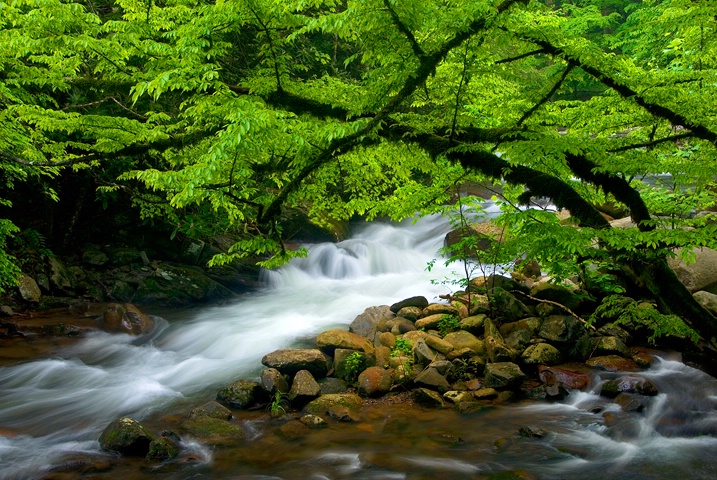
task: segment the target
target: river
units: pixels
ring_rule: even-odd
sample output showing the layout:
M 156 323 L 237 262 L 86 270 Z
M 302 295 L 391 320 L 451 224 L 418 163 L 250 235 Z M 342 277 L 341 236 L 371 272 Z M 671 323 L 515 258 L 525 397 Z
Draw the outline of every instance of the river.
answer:
M 217 388 L 236 379 L 258 377 L 261 357 L 274 349 L 307 344 L 323 329 L 346 326 L 367 307 L 393 303 L 409 296 L 423 295 L 432 300 L 454 288 L 439 281 L 452 275 L 453 267 L 444 267 L 440 259 L 429 273 L 425 265 L 436 257 L 449 226 L 444 218 L 436 216 L 399 224 L 375 223 L 356 227 L 351 238 L 337 244 L 309 245 L 310 255 L 274 272 L 264 272 L 265 288 L 224 305 L 160 312 L 159 328 L 150 336 L 138 339 L 124 335 L 93 334 L 53 356 L 0 368 L 0 479 L 39 479 L 77 453 L 99 455 L 97 437 L 109 422 L 123 415 L 159 425 L 173 412 L 181 412 L 212 397 Z M 562 403 L 524 402 L 465 415 L 448 410 L 406 411 L 392 404 L 369 409 L 357 424 L 336 424 L 299 442 L 274 437 L 264 415 L 248 415 L 241 423 L 253 435 L 239 448 L 212 449 L 188 439 L 183 439 L 194 460 L 191 465 L 153 470 L 137 461 L 91 478 L 242 479 L 365 479 L 476 478 L 489 473 L 519 470 L 540 479 L 631 478 L 638 479 L 717 478 L 713 460 L 717 452 L 717 380 L 674 359 L 661 359 L 646 374 L 662 391 L 642 412 L 622 413 L 615 405 L 591 392 L 574 392 Z M 516 433 L 524 425 L 547 432 L 541 439 L 519 437 Z

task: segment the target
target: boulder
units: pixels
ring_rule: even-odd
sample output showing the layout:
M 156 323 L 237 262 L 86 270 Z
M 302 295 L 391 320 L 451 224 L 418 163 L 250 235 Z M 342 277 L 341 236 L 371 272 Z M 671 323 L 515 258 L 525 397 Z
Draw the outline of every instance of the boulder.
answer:
M 289 386 L 284 376 L 275 368 L 268 368 L 263 370 L 262 371 L 260 377 L 262 386 L 265 391 L 270 394 L 273 394 L 277 392 L 286 393 L 289 391 Z
M 202 302 L 209 302 L 228 298 L 234 295 L 232 291 L 208 277 L 202 268 L 184 265 L 172 264 L 166 262 L 159 265 L 151 276 L 143 277 L 134 294 L 134 302 L 142 304 L 173 306 L 187 305 Z
M 338 378 L 330 377 L 326 377 L 321 379 L 317 380 L 321 390 L 321 394 L 324 396 L 330 394 L 339 394 L 346 393 L 348 389 L 348 385 L 345 381 Z
M 155 325 L 154 320 L 150 317 L 146 315 L 133 305 L 128 303 L 121 304 L 117 303 L 108 303 L 105 308 L 100 321 L 103 329 L 110 333 L 124 333 L 132 335 L 141 335 L 149 333 L 154 329 Z
M 459 324 L 459 328 L 474 334 L 482 334 L 484 330 L 484 322 L 488 317 L 484 314 L 479 314 L 477 315 L 473 315 L 462 319 Z
M 422 314 L 422 308 L 415 306 L 408 306 L 400 309 L 396 314 L 397 317 L 402 317 L 415 322 Z
M 717 316 L 717 296 L 716 294 L 704 291 L 698 291 L 693 294 L 694 299 L 707 310 L 714 315 Z
M 321 388 L 314 378 L 308 370 L 300 370 L 294 377 L 288 397 L 293 403 L 300 404 L 304 404 L 312 400 L 321 395 Z
M 539 378 L 544 384 L 550 386 L 556 385 L 567 389 L 584 391 L 591 386 L 591 377 L 583 373 L 568 369 L 556 366 L 539 366 L 538 369 Z
M 417 388 L 411 391 L 411 395 L 414 402 L 422 406 L 432 408 L 439 408 L 444 406 L 444 402 L 442 396 L 435 391 L 425 388 Z
M 345 330 L 337 329 L 332 329 L 319 334 L 316 341 L 317 347 L 322 351 L 330 355 L 338 348 L 354 350 L 360 350 L 370 354 L 374 352 L 374 346 L 371 340 Z
M 344 349 L 339 348 L 334 351 L 334 359 L 335 377 L 350 383 L 355 382 L 358 376 L 364 369 L 374 365 L 374 357 L 365 353 L 354 350 Z M 358 361 L 354 360 L 358 355 Z
M 432 315 L 441 314 L 451 315 L 458 316 L 458 310 L 454 306 L 445 304 L 433 303 L 428 305 L 423 309 L 422 313 L 422 317 L 427 317 Z
M 558 315 L 551 315 L 543 321 L 540 328 L 537 333 L 537 336 L 550 342 L 571 343 L 577 342 L 578 338 L 586 334 L 585 328 L 581 322 L 572 316 Z
M 434 335 L 428 335 L 424 340 L 429 347 L 445 355 L 455 349 L 454 345 L 452 343 L 438 337 Z
M 457 404 L 467 402 L 471 402 L 475 400 L 472 392 L 464 391 L 458 391 L 452 390 L 444 393 L 443 398 L 454 404 Z
M 149 450 L 146 456 L 146 458 L 150 460 L 163 461 L 169 460 L 178 456 L 181 450 L 177 441 L 168 436 L 162 436 L 152 441 L 149 445 Z
M 490 388 L 512 388 L 519 387 L 523 380 L 527 378 L 518 365 L 511 362 L 498 362 L 487 364 L 485 368 L 484 386 Z
M 543 364 L 546 365 L 555 365 L 561 363 L 562 357 L 560 351 L 551 345 L 546 343 L 538 343 L 530 346 L 522 353 L 521 358 L 524 364 L 533 365 Z
M 488 294 L 489 298 L 495 312 L 495 320 L 503 323 L 516 321 L 531 315 L 531 313 L 527 306 L 523 304 L 520 300 L 511 293 L 501 287 L 497 287 L 489 290 Z
M 137 421 L 127 417 L 123 417 L 114 421 L 108 425 L 99 437 L 99 441 L 101 449 L 107 451 L 116 452 L 123 455 L 144 457 L 148 454 L 150 443 L 157 438 L 157 437 Z
M 361 397 L 353 393 L 342 393 L 340 394 L 325 394 L 311 401 L 303 407 L 303 412 L 311 414 L 320 415 L 328 413 L 331 408 L 339 406 L 354 410 L 359 410 L 363 404 Z
M 417 329 L 432 330 L 437 330 L 439 326 L 439 322 L 448 315 L 444 314 L 434 314 L 422 318 L 416 321 L 414 325 Z
M 446 378 L 436 368 L 428 367 L 415 377 L 414 384 L 420 387 L 428 388 L 439 392 L 444 393 L 450 390 L 450 385 Z
M 73 289 L 74 277 L 68 269 L 60 260 L 55 257 L 48 257 L 47 261 L 50 267 L 50 276 L 51 288 L 63 291 Z
M 239 380 L 226 386 L 219 391 L 216 396 L 216 400 L 220 403 L 230 408 L 239 409 L 246 409 L 258 403 L 262 403 L 268 401 L 268 396 L 259 382 L 248 380 Z
M 692 253 L 695 257 L 695 262 L 688 264 L 678 256 L 673 258 L 668 258 L 668 263 L 679 279 L 690 292 L 694 292 L 708 289 L 717 283 L 717 251 L 706 247 L 693 249 Z
M 573 311 L 579 310 L 583 302 L 581 298 L 576 295 L 573 291 L 562 285 L 554 283 L 543 282 L 535 284 L 531 289 L 529 295 L 541 300 L 546 300 L 558 303 L 568 308 Z
M 310 414 L 306 414 L 299 418 L 299 421 L 310 428 L 323 428 L 329 426 L 324 419 L 316 415 Z
M 455 351 L 467 348 L 474 352 L 477 355 L 484 355 L 486 351 L 485 342 L 469 332 L 461 330 L 449 333 L 442 339 L 454 346 Z
M 359 374 L 358 379 L 358 390 L 361 395 L 372 397 L 382 396 L 390 390 L 392 386 L 392 371 L 379 367 L 375 366 L 373 367 L 369 367 Z
M 427 365 L 436 360 L 443 360 L 446 358 L 442 355 L 429 347 L 424 339 L 420 339 L 414 344 L 413 351 L 414 357 L 417 363 L 421 365 Z
M 380 344 L 390 348 L 394 347 L 396 343 L 396 335 L 390 332 L 382 332 L 379 336 L 379 340 Z
M 246 435 L 243 429 L 239 426 L 225 420 L 206 416 L 197 417 L 185 419 L 181 424 L 182 431 L 208 445 L 232 445 L 243 441 Z
M 82 261 L 87 264 L 95 266 L 101 266 L 107 264 L 110 258 L 104 252 L 100 251 L 98 245 L 87 245 L 85 250 L 82 253 Z
M 507 346 L 502 336 L 491 320 L 486 320 L 484 324 L 485 333 L 484 334 L 484 338 L 487 355 L 491 362 L 500 362 L 511 361 L 517 357 L 517 352 Z
M 42 295 L 39 286 L 33 278 L 26 275 L 23 275 L 18 278 L 18 282 L 17 287 L 19 292 L 22 299 L 29 302 L 38 303 L 40 300 Z
M 308 370 L 315 377 L 320 378 L 325 376 L 329 368 L 329 364 L 327 359 L 321 351 L 317 349 L 280 349 L 265 355 L 260 362 L 267 367 L 274 368 L 283 374 L 291 376 L 295 375 L 299 370 Z
M 629 372 L 638 370 L 637 366 L 633 360 L 623 358 L 616 355 L 609 355 L 605 356 L 594 357 L 589 359 L 584 363 L 591 367 L 612 372 L 621 371 L 625 371 Z
M 498 288 L 508 291 L 516 290 L 521 292 L 528 293 L 530 289 L 524 285 L 511 278 L 501 275 L 494 274 L 485 278 L 483 285 L 487 290 Z
M 606 380 L 601 386 L 600 394 L 609 397 L 613 398 L 622 393 L 637 394 L 647 396 L 656 396 L 659 392 L 655 384 L 651 381 L 643 377 L 632 375 L 627 375 L 614 379 Z
M 624 412 L 642 412 L 649 404 L 649 399 L 644 395 L 625 393 L 620 393 L 614 398 L 613 403 L 620 406 Z
M 422 309 L 428 306 L 428 300 L 423 296 L 416 296 L 405 299 L 390 306 L 390 312 L 396 313 L 405 307 L 416 307 Z
M 349 332 L 351 332 L 362 337 L 373 339 L 377 331 L 377 325 L 382 319 L 393 318 L 394 314 L 390 309 L 390 307 L 383 305 L 385 306 L 376 306 L 367 308 L 353 320 L 349 327 Z
M 400 335 L 417 329 L 415 325 L 412 321 L 408 319 L 403 317 L 398 316 L 394 318 L 387 320 L 385 324 L 386 331 L 393 333 L 395 335 Z
M 215 401 L 210 401 L 202 405 L 191 410 L 188 417 L 191 419 L 202 417 L 208 417 L 227 421 L 232 418 L 232 413 L 228 408 Z
M 626 358 L 631 356 L 629 349 L 618 337 L 612 336 L 602 336 L 604 337 L 599 337 L 593 340 L 595 344 L 592 352 L 596 355 L 608 355 L 615 354 Z

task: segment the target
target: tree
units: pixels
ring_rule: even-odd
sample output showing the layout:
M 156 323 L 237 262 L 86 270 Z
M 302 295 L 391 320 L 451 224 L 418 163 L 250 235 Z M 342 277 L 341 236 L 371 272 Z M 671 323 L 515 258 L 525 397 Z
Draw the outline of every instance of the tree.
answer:
M 400 218 L 437 209 L 446 201 L 453 185 L 470 180 L 505 182 L 503 223 L 524 243 L 525 252 L 559 275 L 568 275 L 589 264 L 608 267 L 629 279 L 633 287 L 656 298 L 662 311 L 676 313 L 708 339 L 717 336 L 717 320 L 698 305 L 665 262 L 675 249 L 715 245 L 715 227 L 710 215 L 694 217 L 689 212 L 714 206 L 717 67 L 716 3 L 685 0 L 616 1 L 432 0 L 411 3 L 388 0 L 202 1 L 190 0 L 90 2 L 16 0 L 2 7 L 3 116 L 0 152 L 7 188 L 30 175 L 55 177 L 61 168 L 109 170 L 108 165 L 124 160 L 121 174 L 103 191 L 132 190 L 143 215 L 167 218 L 180 229 L 202 232 L 231 228 L 244 236 L 233 248 L 213 261 L 218 264 L 249 253 L 264 254 L 269 267 L 298 254 L 283 247 L 281 217 L 286 208 L 304 208 L 318 224 L 354 216 Z M 628 209 L 637 227 L 624 230 L 612 229 L 598 209 L 607 202 Z M 566 226 L 539 208 L 516 208 L 540 196 L 569 211 L 577 226 Z M 654 174 L 669 174 L 669 184 L 640 181 Z

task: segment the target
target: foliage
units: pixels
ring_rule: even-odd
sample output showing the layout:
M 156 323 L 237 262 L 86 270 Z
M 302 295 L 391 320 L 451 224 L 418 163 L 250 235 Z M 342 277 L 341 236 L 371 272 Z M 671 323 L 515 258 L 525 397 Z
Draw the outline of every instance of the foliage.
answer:
M 19 272 L 6 250 L 10 225 L 25 221 L 12 202 L 19 185 L 41 198 L 57 201 L 61 175 L 88 172 L 101 188 L 99 203 L 130 195 L 143 221 L 170 224 L 170 230 L 198 238 L 226 232 L 238 239 L 234 246 L 213 259 L 214 265 L 257 254 L 269 268 L 306 253 L 288 248 L 282 223 L 289 209 L 305 210 L 318 225 L 356 217 L 395 219 L 442 211 L 457 184 L 499 183 L 500 218 L 495 221 L 512 239 L 496 256 L 523 253 L 559 279 L 578 274 L 587 265 L 606 265 L 661 298 L 662 313 L 677 313 L 717 337 L 717 323 L 674 281 L 647 284 L 676 248 L 717 247 L 717 223 L 694 213 L 715 205 L 717 118 L 713 99 L 717 96 L 717 3 L 686 0 L 578 0 L 548 1 L 506 0 L 397 2 L 393 0 L 335 0 L 139 1 L 18 0 L 0 5 L 0 105 L 0 202 L 6 222 L 0 231 L 0 286 L 7 287 Z M 636 227 L 613 229 L 597 208 L 607 203 L 630 212 Z M 558 218 L 553 210 L 568 212 L 568 220 Z M 655 174 L 669 180 L 655 183 Z
M 282 392 L 276 391 L 273 397 L 271 403 L 266 407 L 271 417 L 280 417 L 286 414 L 286 408 L 288 408 L 289 403 L 286 397 Z
M 361 353 L 355 351 L 348 355 L 345 360 L 345 367 L 347 375 L 350 380 L 350 383 L 356 381 L 359 375 L 364 368 L 364 359 Z
M 412 353 L 413 346 L 410 340 L 401 337 L 397 337 L 396 342 L 390 353 L 391 357 L 407 356 L 411 357 Z
M 442 337 L 449 333 L 460 329 L 460 318 L 455 315 L 449 315 L 447 314 L 442 316 L 438 323 L 438 328 L 440 333 Z
M 665 315 L 658 312 L 651 304 L 638 302 L 628 297 L 617 295 L 612 295 L 604 298 L 589 320 L 590 325 L 597 321 L 610 322 L 616 325 L 622 325 L 634 330 L 642 327 L 647 328 L 651 332 L 648 338 L 650 342 L 654 342 L 657 338 L 671 336 L 683 339 L 688 339 L 696 343 L 699 339 L 699 334 L 687 325 L 678 317 L 674 315 Z

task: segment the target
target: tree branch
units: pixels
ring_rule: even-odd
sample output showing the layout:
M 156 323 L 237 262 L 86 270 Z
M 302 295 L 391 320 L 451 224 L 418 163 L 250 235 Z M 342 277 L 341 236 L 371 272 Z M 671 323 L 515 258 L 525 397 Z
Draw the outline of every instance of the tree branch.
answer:
M 616 153 L 642 148 L 649 148 L 658 145 L 662 143 L 671 142 L 683 139 L 690 138 L 694 137 L 694 134 L 690 132 L 681 134 L 675 135 L 652 141 L 624 146 L 608 150 L 606 152 L 612 153 Z
M 384 5 L 388 11 L 394 24 L 402 34 L 406 37 L 409 42 L 414 53 L 417 58 L 422 58 L 426 54 L 418 43 L 415 37 L 408 27 L 401 21 L 398 15 L 394 9 L 390 6 L 389 0 L 383 0 Z
M 547 52 L 543 48 L 535 50 L 517 56 L 499 60 L 493 63 L 497 64 L 495 65 L 501 64 L 508 63 L 532 56 L 533 56 Z

